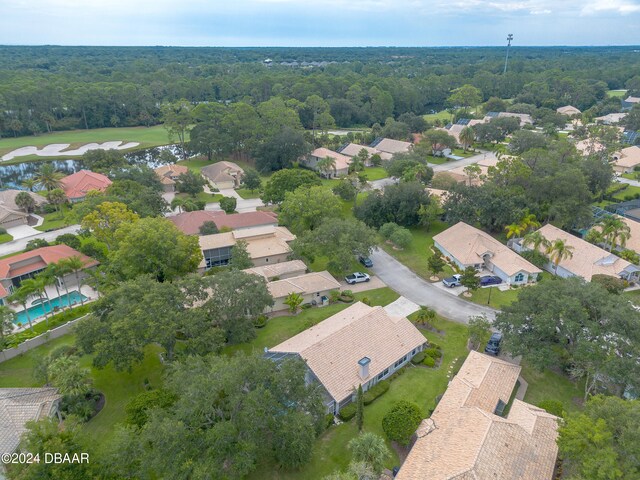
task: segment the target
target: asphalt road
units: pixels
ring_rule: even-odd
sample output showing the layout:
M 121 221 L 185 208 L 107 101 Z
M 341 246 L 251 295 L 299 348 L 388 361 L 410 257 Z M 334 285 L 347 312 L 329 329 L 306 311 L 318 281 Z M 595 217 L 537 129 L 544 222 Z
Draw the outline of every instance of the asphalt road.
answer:
M 60 235 L 68 233 L 76 234 L 80 230 L 80 225 L 72 225 L 67 227 L 49 232 L 44 232 L 31 236 L 11 241 L 0 245 L 0 256 L 2 256 L 22 251 L 26 248 L 26 244 L 31 240 L 38 238 L 46 240 L 50 242 L 56 239 Z
M 381 249 L 376 249 L 370 256 L 374 265 L 371 270 L 392 289 L 406 298 L 419 305 L 424 305 L 433 308 L 437 313 L 446 318 L 461 323 L 468 323 L 470 317 L 485 314 L 491 322 L 495 319 L 496 310 L 492 308 L 466 301 L 438 288 L 432 284 L 422 279 L 401 263 Z

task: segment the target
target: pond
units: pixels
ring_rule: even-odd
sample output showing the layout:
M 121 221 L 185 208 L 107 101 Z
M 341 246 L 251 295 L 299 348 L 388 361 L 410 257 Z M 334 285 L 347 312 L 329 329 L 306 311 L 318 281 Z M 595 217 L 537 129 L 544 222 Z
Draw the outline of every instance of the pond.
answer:
M 84 168 L 81 158 L 74 159 L 31 161 L 9 165 L 0 165 L 0 189 L 23 189 L 21 184 L 25 179 L 33 177 L 36 174 L 43 162 L 53 164 L 56 169 L 66 175 L 72 174 Z M 152 168 L 156 168 L 162 164 L 157 160 L 161 151 L 168 148 L 175 155 L 179 154 L 177 145 L 169 145 L 139 150 L 129 153 L 125 153 L 125 157 L 131 165 L 146 165 Z

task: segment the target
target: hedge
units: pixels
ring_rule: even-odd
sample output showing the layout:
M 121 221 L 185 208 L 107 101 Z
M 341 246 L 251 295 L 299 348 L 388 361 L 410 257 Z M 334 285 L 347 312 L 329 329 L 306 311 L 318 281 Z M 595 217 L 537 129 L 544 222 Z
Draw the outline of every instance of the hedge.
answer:
M 427 355 L 425 352 L 426 351 L 424 351 L 417 353 L 411 360 L 411 362 L 415 365 L 421 364 Z
M 33 331 L 29 328 L 27 322 L 27 329 L 19 333 L 14 334 L 7 336 L 7 348 L 12 348 L 22 343 L 28 339 L 33 338 L 50 330 L 65 324 L 72 320 L 79 318 L 89 313 L 91 308 L 90 304 L 86 304 L 83 306 L 78 306 L 61 312 L 50 317 L 49 318 L 48 323 L 44 319 L 33 326 Z
M 340 409 L 338 416 L 339 416 L 341 420 L 345 421 L 349 421 L 350 420 L 356 415 L 357 407 L 356 403 L 354 402 L 353 402 Z
M 543 409 L 551 414 L 562 418 L 564 415 L 564 406 L 560 401 L 548 399 L 542 401 L 538 403 L 538 407 Z
M 423 364 L 428 367 L 432 368 L 435 367 L 435 360 L 434 358 L 430 356 L 426 356 L 423 361 Z
M 390 387 L 390 382 L 387 380 L 383 380 L 372 387 L 363 394 L 363 401 L 364 405 L 368 405 L 372 403 L 375 399 L 379 397 L 388 391 Z
M 395 441 L 406 447 L 410 442 L 411 438 L 422 420 L 423 416 L 422 412 L 416 404 L 402 400 L 392 407 L 383 418 L 382 423 L 383 430 L 388 438 Z
M 439 359 L 442 355 L 442 351 L 434 348 L 429 348 L 424 350 L 424 352 L 426 355 L 435 359 Z

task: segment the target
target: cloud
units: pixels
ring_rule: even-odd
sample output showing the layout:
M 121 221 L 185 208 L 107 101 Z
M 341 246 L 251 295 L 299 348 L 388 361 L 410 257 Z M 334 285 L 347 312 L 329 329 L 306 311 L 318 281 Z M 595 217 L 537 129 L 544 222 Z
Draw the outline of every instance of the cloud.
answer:
M 595 15 L 599 13 L 617 13 L 622 15 L 626 15 L 640 12 L 640 2 L 631 0 L 591 0 L 584 5 L 581 11 L 581 15 Z

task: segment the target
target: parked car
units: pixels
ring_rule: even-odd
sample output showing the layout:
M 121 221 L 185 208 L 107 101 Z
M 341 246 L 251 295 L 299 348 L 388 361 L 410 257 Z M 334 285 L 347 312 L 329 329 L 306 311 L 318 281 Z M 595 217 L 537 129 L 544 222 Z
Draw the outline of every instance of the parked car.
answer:
M 480 285 L 483 286 L 494 285 L 498 285 L 502 283 L 502 279 L 500 277 L 496 276 L 492 276 L 486 275 L 488 276 L 484 276 L 480 277 Z
M 460 274 L 455 274 L 451 277 L 446 278 L 442 281 L 444 285 L 450 288 L 461 286 L 461 282 L 460 282 L 462 275 Z
M 373 267 L 373 263 L 371 259 L 368 257 L 359 256 L 358 259 L 359 262 L 364 266 L 368 268 L 369 268 Z
M 368 274 L 360 272 L 354 272 L 354 273 L 345 277 L 345 281 L 349 284 L 354 284 L 364 282 L 368 282 L 370 281 L 370 277 Z
M 498 332 L 494 332 L 491 336 L 485 348 L 485 353 L 491 354 L 493 355 L 498 356 L 500 352 L 500 346 L 502 338 L 502 334 Z

